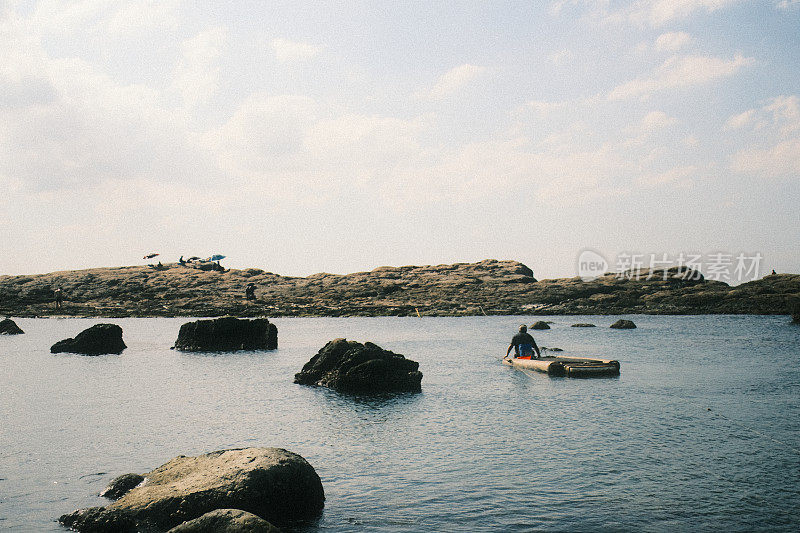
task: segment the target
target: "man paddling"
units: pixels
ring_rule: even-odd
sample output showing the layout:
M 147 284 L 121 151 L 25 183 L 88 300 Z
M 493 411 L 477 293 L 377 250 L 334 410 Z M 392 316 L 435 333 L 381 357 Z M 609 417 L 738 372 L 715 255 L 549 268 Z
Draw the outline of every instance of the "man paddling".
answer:
M 528 357 L 533 358 L 534 350 L 536 354 L 536 358 L 540 358 L 541 354 L 540 350 L 532 336 L 527 332 L 527 328 L 524 324 L 519 327 L 519 333 L 513 336 L 511 343 L 507 351 L 506 359 L 514 347 L 515 351 L 515 357 Z

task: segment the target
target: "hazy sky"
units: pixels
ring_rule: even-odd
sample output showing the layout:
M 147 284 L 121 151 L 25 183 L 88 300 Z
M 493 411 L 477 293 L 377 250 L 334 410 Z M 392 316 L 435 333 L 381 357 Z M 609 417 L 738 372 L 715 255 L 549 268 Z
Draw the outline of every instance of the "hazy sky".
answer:
M 191 255 L 227 254 L 226 267 L 258 267 L 281 274 L 344 273 L 391 265 L 451 263 L 493 258 L 522 260 L 540 278 L 576 275 L 577 254 L 586 247 L 599 251 L 611 261 L 622 252 L 676 256 L 681 252 L 762 254 L 761 270 L 800 271 L 800 0 L 743 1 L 719 0 L 405 2 L 143 1 L 0 1 L 0 275 L 143 263 L 144 253 L 161 252 L 164 262 Z

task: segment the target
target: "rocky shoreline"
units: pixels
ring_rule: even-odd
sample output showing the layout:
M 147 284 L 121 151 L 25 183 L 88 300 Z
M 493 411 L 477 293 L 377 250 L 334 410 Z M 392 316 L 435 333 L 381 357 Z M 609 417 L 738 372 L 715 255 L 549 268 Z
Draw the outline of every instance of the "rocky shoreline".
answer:
M 253 268 L 241 270 L 211 271 L 175 263 L 156 269 L 146 266 L 102 268 L 25 276 L 0 276 L 0 315 L 20 317 L 67 316 L 88 317 L 253 316 L 414 316 L 643 314 L 789 314 L 800 297 L 800 274 L 776 274 L 736 286 L 704 279 L 698 272 L 674 269 L 641 272 L 640 277 L 620 277 L 611 273 L 589 282 L 576 278 L 537 280 L 529 267 L 515 261 L 486 260 L 475 263 L 460 263 L 449 265 L 386 267 L 344 275 L 321 273 L 305 277 L 283 276 Z M 61 288 L 64 302 L 56 309 L 54 291 Z M 255 284 L 255 298 L 245 296 L 247 285 Z

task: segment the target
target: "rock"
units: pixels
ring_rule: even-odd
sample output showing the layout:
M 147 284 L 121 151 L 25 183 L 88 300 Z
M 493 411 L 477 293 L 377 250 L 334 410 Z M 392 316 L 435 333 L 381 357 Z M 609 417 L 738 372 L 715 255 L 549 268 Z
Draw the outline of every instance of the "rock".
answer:
M 578 323 L 571 325 L 571 327 L 597 327 L 593 324 L 589 323 Z
M 24 334 L 24 332 L 13 320 L 6 318 L 0 322 L 0 335 L 11 335 Z
M 114 500 L 118 499 L 126 493 L 140 484 L 144 481 L 144 477 L 138 474 L 132 473 L 119 476 L 110 482 L 108 486 L 99 495 L 103 497 Z
M 628 320 L 620 319 L 610 326 L 611 328 L 618 329 L 633 329 L 637 327 L 632 321 Z
M 200 352 L 223 352 L 241 350 L 274 350 L 278 347 L 277 327 L 265 318 L 251 319 L 239 319 L 232 317 L 224 317 L 219 319 L 193 321 L 182 325 L 174 347 L 178 350 Z
M 793 323 L 800 324 L 800 300 L 798 300 L 793 303 L 791 308 L 792 320 Z
M 405 392 L 421 392 L 422 373 L 418 371 L 418 362 L 407 359 L 402 355 L 385 350 L 370 342 L 363 344 L 341 338 L 328 342 L 295 376 L 295 383 L 328 387 L 343 392 L 356 393 Z
M 542 346 L 541 349 L 543 351 L 559 352 L 563 352 L 563 349 L 556 347 L 549 348 L 547 347 Z
M 119 354 L 127 347 L 122 338 L 122 328 L 114 324 L 97 324 L 79 333 L 75 338 L 65 339 L 54 344 L 50 349 L 51 353 L 73 353 L 85 355 Z
M 195 457 L 179 456 L 145 475 L 145 483 L 129 491 L 118 500 L 106 506 L 78 510 L 60 517 L 59 522 L 80 532 L 115 532 L 165 530 L 220 509 L 241 509 L 275 524 L 281 525 L 318 516 L 324 505 L 325 496 L 320 479 L 312 466 L 299 455 L 279 448 L 248 448 L 217 451 Z
M 530 326 L 530 329 L 537 330 L 545 330 L 550 329 L 550 327 L 548 323 L 544 321 L 538 321 L 536 322 Z
M 280 530 L 265 520 L 251 513 L 237 509 L 219 509 L 205 514 L 199 517 L 181 524 L 171 529 L 167 533 L 280 533 Z

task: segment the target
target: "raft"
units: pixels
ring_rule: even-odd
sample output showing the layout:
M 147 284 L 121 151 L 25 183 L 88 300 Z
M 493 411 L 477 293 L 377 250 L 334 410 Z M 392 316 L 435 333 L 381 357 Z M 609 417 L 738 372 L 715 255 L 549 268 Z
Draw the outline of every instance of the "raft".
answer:
M 503 363 L 509 366 L 545 373 L 551 376 L 560 377 L 571 377 L 580 378 L 593 377 L 616 376 L 620 374 L 620 363 L 615 360 L 606 360 L 560 356 L 551 356 L 538 359 L 528 357 L 518 358 L 504 358 Z

